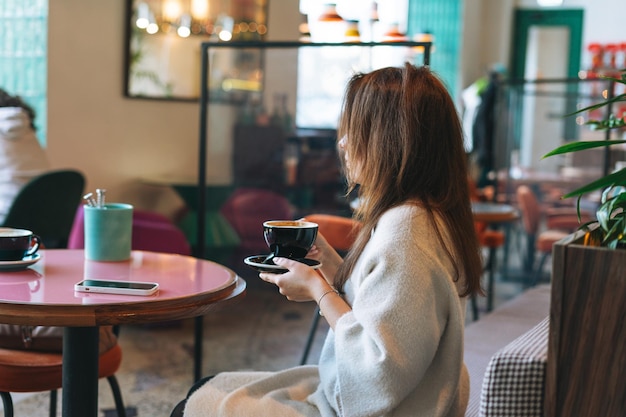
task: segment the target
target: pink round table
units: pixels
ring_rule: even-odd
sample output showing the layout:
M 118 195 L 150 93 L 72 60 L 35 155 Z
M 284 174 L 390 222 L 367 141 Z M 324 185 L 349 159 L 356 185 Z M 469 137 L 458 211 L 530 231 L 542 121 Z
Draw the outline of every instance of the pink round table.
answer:
M 84 250 L 39 250 L 40 260 L 26 269 L 18 271 L 0 270 L 0 323 L 32 325 L 64 326 L 63 379 L 63 416 L 97 416 L 98 355 L 98 325 L 132 324 L 173 320 L 200 316 L 209 312 L 213 304 L 242 295 L 245 291 L 246 283 L 231 270 L 214 262 L 181 255 L 138 251 L 133 251 L 130 260 L 122 262 L 97 262 L 84 260 Z M 146 281 L 159 283 L 159 292 L 150 296 L 118 295 L 74 292 L 74 284 L 86 278 L 128 281 Z

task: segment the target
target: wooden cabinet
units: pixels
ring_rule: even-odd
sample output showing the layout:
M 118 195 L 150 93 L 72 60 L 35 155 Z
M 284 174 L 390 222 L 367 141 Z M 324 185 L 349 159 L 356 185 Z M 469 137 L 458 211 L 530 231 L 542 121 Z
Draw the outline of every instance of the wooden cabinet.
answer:
M 284 190 L 285 176 L 284 152 L 287 139 L 284 130 L 275 126 L 265 126 L 243 125 L 238 124 L 233 127 L 233 148 L 232 165 L 234 186 L 240 186 L 266 188 L 279 191 Z

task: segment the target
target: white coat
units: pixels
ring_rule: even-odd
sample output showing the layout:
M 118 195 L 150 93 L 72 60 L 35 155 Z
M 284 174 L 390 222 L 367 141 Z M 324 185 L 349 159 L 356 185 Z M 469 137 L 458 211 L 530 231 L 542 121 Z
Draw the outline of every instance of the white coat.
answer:
M 338 417 L 417 417 L 455 417 L 464 415 L 469 393 L 469 378 L 463 362 L 463 336 L 465 317 L 465 299 L 459 297 L 460 285 L 453 281 L 453 267 L 436 237 L 424 211 L 418 207 L 405 205 L 390 210 L 383 215 L 344 289 L 346 301 L 352 306 L 352 311 L 341 317 L 334 330 L 329 331 L 322 350 L 319 366 L 301 366 L 278 372 L 235 372 L 219 374 L 191 395 L 185 409 L 185 417 Z

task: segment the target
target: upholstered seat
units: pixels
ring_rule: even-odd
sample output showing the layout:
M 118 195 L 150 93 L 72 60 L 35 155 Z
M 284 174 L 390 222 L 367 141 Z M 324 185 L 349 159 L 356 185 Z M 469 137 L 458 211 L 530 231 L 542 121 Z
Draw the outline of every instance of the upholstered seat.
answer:
M 191 255 L 191 249 L 186 237 L 183 232 L 166 217 L 160 214 L 143 210 L 133 209 L 133 215 L 132 238 L 131 248 L 135 250 L 147 250 L 156 252 L 171 253 L 175 253 L 185 255 Z M 69 238 L 68 244 L 68 248 L 73 249 L 80 249 L 84 248 L 84 213 L 82 205 L 77 211 Z
M 498 230 L 489 229 L 485 223 L 475 222 L 475 226 L 479 243 L 483 248 L 487 248 L 489 252 L 487 262 L 484 269 L 488 272 L 487 293 L 487 311 L 491 311 L 493 308 L 493 299 L 495 288 L 496 250 L 504 245 L 506 238 L 505 232 Z M 475 295 L 471 297 L 471 301 L 473 320 L 478 320 L 479 314 L 477 300 Z
M 528 332 L 549 315 L 551 291 L 550 285 L 539 285 L 525 291 L 520 295 L 512 298 L 499 305 L 490 313 L 486 314 L 479 320 L 468 324 L 465 329 L 464 338 L 464 362 L 467 366 L 470 377 L 470 397 L 465 417 L 491 416 L 508 416 L 537 415 L 526 413 L 504 413 L 480 414 L 479 412 L 483 388 L 485 384 L 486 370 L 492 358 L 500 351 L 516 339 Z
M 238 248 L 239 256 L 249 256 L 270 252 L 263 238 L 263 222 L 269 220 L 293 219 L 294 210 L 285 197 L 271 190 L 266 189 L 241 187 L 235 190 L 222 206 L 220 212 L 232 226 L 240 239 L 240 244 Z
M 543 416 L 547 366 L 548 348 L 549 317 L 546 317 L 534 327 L 523 334 L 495 353 L 488 363 L 484 376 L 481 393 L 480 408 L 480 415 L 487 416 Z
M 57 390 L 62 387 L 62 354 L 35 351 L 4 349 L 0 348 L 0 393 L 2 397 L 4 409 L 4 417 L 13 417 L 13 405 L 10 392 L 30 392 L 51 391 L 50 408 L 50 416 L 56 415 Z M 116 344 L 111 348 L 99 356 L 99 369 L 98 374 L 100 378 L 107 378 L 112 390 L 118 415 L 126 417 L 125 410 L 117 380 L 114 374 L 119 368 L 122 358 L 122 349 Z
M 328 214 L 310 214 L 305 217 L 306 220 L 319 224 L 319 231 L 333 248 L 339 252 L 347 252 L 352 245 L 359 231 L 359 224 L 355 220 L 351 218 Z
M 558 208 L 550 210 L 542 210 L 536 196 L 530 187 L 521 184 L 516 191 L 517 199 L 522 215 L 522 221 L 526 237 L 526 250 L 523 268 L 529 279 L 529 284 L 534 285 L 539 278 L 546 259 L 551 253 L 553 244 L 564 238 L 574 231 L 582 223 L 589 220 L 590 215 L 586 213 L 581 213 L 581 220 L 579 221 L 575 208 Z M 535 256 L 538 251 L 542 255 L 538 265 L 535 269 Z
M 496 251 L 505 244 L 506 236 L 503 231 L 490 228 L 488 223 L 475 221 L 474 224 L 480 247 L 488 249 L 488 257 L 487 262 L 484 268 L 488 273 L 487 292 L 487 311 L 493 310 L 493 301 L 495 286 Z M 494 191 L 491 186 L 486 190 L 482 189 L 478 189 L 475 182 L 471 180 L 469 181 L 470 197 L 472 201 L 493 201 L 494 195 Z M 479 311 L 478 307 L 477 296 L 473 295 L 471 298 L 471 303 L 473 319 L 475 322 L 479 317 Z
M 227 199 L 220 209 L 220 213 L 234 230 L 239 239 L 239 243 L 232 251 L 227 262 L 228 266 L 244 278 L 248 277 L 252 278 L 256 272 L 244 264 L 244 259 L 250 256 L 270 253 L 263 234 L 263 222 L 269 220 L 293 219 L 294 210 L 286 197 L 271 190 L 267 189 L 248 187 L 239 187 Z M 251 285 L 255 285 L 261 280 L 255 279 L 250 279 Z

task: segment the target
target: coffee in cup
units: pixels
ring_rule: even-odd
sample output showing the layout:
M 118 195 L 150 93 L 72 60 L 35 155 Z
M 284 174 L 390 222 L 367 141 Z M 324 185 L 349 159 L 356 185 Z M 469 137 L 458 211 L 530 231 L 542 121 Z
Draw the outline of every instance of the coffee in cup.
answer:
M 273 256 L 283 257 L 293 259 L 300 259 L 304 258 L 315 241 L 318 230 L 318 225 L 312 222 L 296 220 L 271 220 L 263 223 L 264 235 L 265 240 Z
M 21 260 L 25 257 L 35 254 L 39 248 L 41 242 L 40 238 L 31 231 L 24 229 L 8 228 L 0 228 L 0 261 L 16 261 Z

